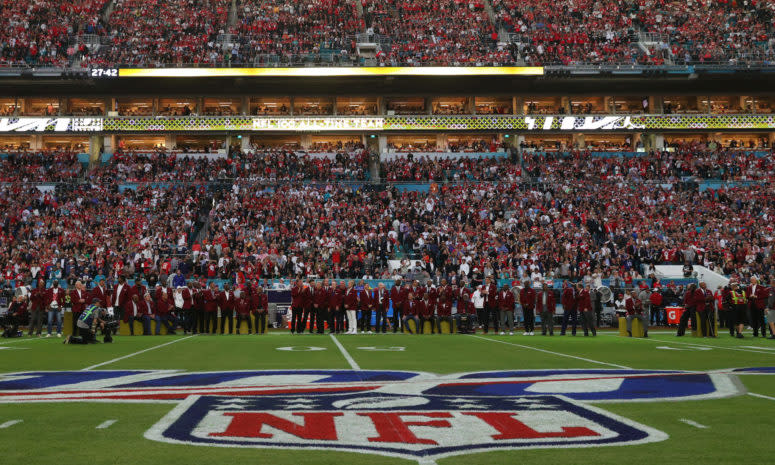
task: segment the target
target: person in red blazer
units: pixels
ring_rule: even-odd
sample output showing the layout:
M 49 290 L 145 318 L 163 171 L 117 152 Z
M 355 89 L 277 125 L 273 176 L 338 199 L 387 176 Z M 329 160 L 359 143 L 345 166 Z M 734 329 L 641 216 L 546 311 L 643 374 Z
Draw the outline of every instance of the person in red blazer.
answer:
M 648 337 L 648 332 L 649 316 L 644 313 L 643 304 L 637 296 L 637 290 L 633 289 L 630 293 L 629 298 L 626 298 L 625 306 L 627 313 L 626 321 L 627 323 L 627 330 L 629 337 L 632 337 L 632 320 L 639 319 L 643 325 L 644 331 L 644 337 Z
M 375 332 L 386 333 L 387 325 L 387 311 L 389 304 L 389 293 L 385 287 L 384 283 L 380 282 L 373 295 L 373 303 L 376 314 L 375 321 Z
M 414 320 L 416 328 L 420 328 L 419 321 L 417 316 L 420 311 L 420 305 L 414 297 L 414 293 L 409 292 L 402 311 L 403 315 L 403 327 L 407 332 L 412 333 L 411 329 L 407 323 L 410 320 Z
M 301 328 L 296 330 L 298 334 L 302 334 L 309 323 L 309 333 L 312 334 L 316 321 L 316 314 L 313 307 L 313 299 L 314 285 L 311 280 L 304 284 L 301 294 L 303 309 L 303 314 L 301 324 Z
M 486 283 L 482 292 L 484 293 L 485 298 L 483 315 L 484 319 L 482 326 L 484 330 L 485 334 L 487 334 L 489 330 L 489 325 L 492 323 L 493 328 L 496 333 L 499 331 L 499 323 L 498 292 L 497 285 L 492 277 L 488 276 L 485 281 Z
M 576 301 L 576 306 L 577 310 L 581 316 L 581 322 L 585 337 L 591 331 L 593 336 L 596 336 L 596 314 L 592 306 L 589 284 L 582 286 L 579 282 L 578 287 L 578 291 Z
M 239 290 L 235 292 L 236 303 L 235 301 L 235 308 L 237 315 L 236 335 L 240 334 L 241 321 L 247 321 L 248 327 L 248 334 L 252 334 L 252 325 L 251 312 L 252 308 L 251 296 L 244 291 Z
M 703 281 L 699 285 L 695 292 L 695 299 L 698 315 L 698 319 L 702 319 L 702 323 L 701 328 L 703 337 L 715 337 L 715 299 L 713 293 L 707 288 L 707 284 Z M 765 330 L 762 322 L 762 334 Z
M 419 317 L 419 323 L 417 332 L 420 334 L 424 334 L 424 322 L 429 320 L 431 328 L 431 334 L 435 334 L 438 323 L 435 314 L 436 306 L 430 298 L 430 293 L 426 292 L 422 299 L 415 299 L 417 307 L 415 314 Z
M 110 298 L 108 304 L 109 309 L 112 307 L 115 314 L 123 319 L 123 315 L 122 313 L 127 304 L 131 299 L 133 292 L 130 285 L 127 282 L 125 276 L 119 275 L 118 282 L 110 293 Z
M 750 320 L 749 321 L 753 331 L 753 336 L 757 338 L 759 330 L 761 330 L 761 337 L 765 338 L 767 331 L 764 319 L 764 312 L 766 308 L 770 290 L 766 287 L 761 285 L 756 277 L 750 278 L 750 285 L 746 290 L 746 295 L 748 299 Z
M 360 329 L 362 333 L 372 334 L 371 322 L 372 312 L 374 305 L 374 301 L 371 288 L 368 284 L 363 284 L 363 290 L 360 291 L 359 295 L 360 325 Z
M 515 298 L 513 293 L 507 284 L 504 284 L 497 295 L 497 300 L 500 316 L 500 327 L 502 336 L 508 329 L 509 334 L 513 336 L 514 326 L 514 316 Z
M 329 300 L 327 291 L 322 286 L 322 282 L 315 282 L 312 294 L 312 307 L 310 315 L 312 319 L 310 323 L 310 333 L 312 333 L 314 320 L 316 328 L 318 334 L 323 334 L 324 332 L 325 321 L 329 319 L 326 310 Z M 332 330 L 331 326 L 329 326 L 329 330 Z M 329 320 L 329 325 L 331 324 Z
M 150 318 L 145 304 L 142 302 L 137 294 L 132 294 L 131 298 L 124 304 L 123 314 L 122 319 L 128 326 L 130 330 L 130 335 L 134 335 L 134 321 L 140 321 L 143 326 L 143 335 L 150 335 Z
M 331 280 L 330 285 L 326 288 L 324 285 L 328 295 L 328 309 L 327 307 L 329 328 L 334 328 L 338 332 L 342 332 L 346 329 L 344 323 L 345 313 L 343 308 L 344 296 L 346 289 L 346 285 L 344 281 L 341 281 L 337 287 L 335 280 Z
M 442 333 L 440 323 L 446 320 L 449 324 L 450 330 L 450 334 L 454 334 L 454 328 L 452 314 L 453 291 L 447 284 L 446 280 L 442 279 L 441 284 L 438 290 L 438 299 L 436 307 L 438 332 Z
M 291 288 L 291 334 L 296 334 L 294 333 L 302 334 L 304 330 L 301 323 L 304 312 L 305 303 L 304 290 L 304 282 L 300 279 L 296 279 Z
M 550 336 L 553 336 L 554 316 L 556 305 L 555 301 L 556 301 L 553 290 L 549 288 L 548 284 L 545 281 L 542 285 L 542 289 L 535 294 L 535 310 L 541 315 L 542 335 L 546 335 L 548 331 Z
M 228 321 L 228 334 L 233 334 L 233 324 L 235 308 L 235 300 L 234 293 L 228 283 L 224 283 L 223 287 L 223 291 L 218 294 L 217 298 L 219 307 L 221 314 L 220 326 L 221 328 L 221 334 L 224 334 L 227 319 Z
M 533 289 L 530 281 L 526 279 L 522 288 L 519 294 L 520 299 L 520 303 L 523 309 L 523 313 L 525 329 L 524 335 L 533 335 L 534 329 L 534 318 L 536 291 Z
M 401 313 L 402 312 L 405 299 L 405 295 L 402 288 L 401 280 L 396 280 L 393 286 L 390 290 L 390 300 L 392 303 L 392 319 L 393 333 L 396 333 L 403 323 L 403 319 Z
M 211 282 L 209 286 L 201 292 L 201 296 L 204 313 L 204 317 L 205 321 L 204 326 L 204 332 L 207 333 L 216 334 L 218 322 L 217 316 L 219 292 L 215 283 Z
M 30 336 L 34 333 L 41 337 L 43 316 L 47 312 L 46 307 L 46 293 L 45 282 L 43 279 L 39 279 L 35 288 L 31 290 L 30 295 L 31 306 L 30 313 L 30 326 L 27 334 Z
M 100 305 L 104 310 L 110 306 L 109 302 L 110 298 L 110 291 L 105 287 L 105 283 L 104 279 L 100 278 L 96 280 L 96 286 L 90 290 L 89 298 L 88 300 L 89 302 L 96 298 L 100 301 Z
M 561 330 L 561 335 L 565 335 L 569 321 L 569 319 L 572 327 L 572 335 L 576 335 L 578 320 L 577 297 L 577 290 L 567 281 L 563 281 L 563 289 L 561 295 L 561 303 L 564 311 L 563 316 Z
M 156 324 L 155 331 L 155 335 L 160 335 L 161 327 L 163 323 L 167 328 L 168 334 L 174 335 L 177 326 L 176 317 L 174 313 L 174 306 L 170 292 L 164 292 L 164 289 L 158 286 L 155 293 L 157 297 L 154 301 L 154 317 Z
M 348 282 L 344 297 L 344 308 L 347 320 L 347 334 L 353 334 L 357 333 L 357 313 L 359 302 L 358 290 L 354 287 L 354 282 L 352 280 Z M 336 330 L 341 330 L 338 326 Z
M 86 307 L 86 303 L 92 301 L 89 297 L 89 293 L 86 289 L 82 281 L 79 280 L 75 283 L 75 287 L 68 292 L 70 298 L 72 315 L 72 335 L 78 334 L 77 329 L 77 321 L 83 311 Z
M 66 292 L 60 288 L 58 280 L 53 280 L 52 287 L 47 290 L 45 296 L 45 306 L 48 311 L 47 332 L 47 337 L 52 337 L 52 325 L 54 320 L 56 320 L 57 336 L 61 338 L 63 314 L 63 306 L 65 302 L 65 298 Z
M 256 334 L 264 334 L 266 329 L 268 310 L 268 296 L 264 291 L 262 286 L 258 286 L 252 296 L 252 308 L 256 315 Z

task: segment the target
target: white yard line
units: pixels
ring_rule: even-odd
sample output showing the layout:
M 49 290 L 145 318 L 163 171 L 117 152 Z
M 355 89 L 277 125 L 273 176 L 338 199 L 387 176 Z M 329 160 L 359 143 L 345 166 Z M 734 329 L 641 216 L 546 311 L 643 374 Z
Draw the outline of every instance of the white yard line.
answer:
M 196 336 L 197 335 L 192 335 L 177 339 L 161 344 L 117 358 L 104 362 L 87 367 L 80 371 L 86 371 L 90 370 L 122 360 L 153 350 L 176 343 Z
M 749 395 L 756 397 L 770 400 L 775 401 L 775 397 L 768 396 L 750 392 L 748 392 L 748 396 Z
M 0 342 L 0 345 L 28 342 L 42 340 L 47 338 L 40 338 L 36 337 L 32 338 L 29 338 L 25 336 L 23 339 L 18 339 L 10 341 L 6 341 Z
M 686 424 L 694 427 L 700 429 L 708 429 L 709 427 L 701 424 L 689 419 L 685 419 L 683 418 L 678 420 Z
M 117 419 L 111 419 L 105 421 L 97 426 L 95 429 L 106 429 L 108 428 L 118 421 Z
M 343 346 L 333 334 L 329 334 L 331 338 L 339 349 L 342 354 L 353 370 L 362 370 Z
M 0 424 L 0 429 L 4 429 L 12 426 L 16 424 L 21 423 L 24 421 L 22 420 L 10 420 Z
M 622 369 L 632 369 L 631 367 L 585 358 L 538 348 L 530 346 L 503 341 L 475 335 L 470 335 L 472 337 L 493 342 L 505 344 L 527 349 L 533 350 L 558 356 L 565 357 L 602 365 L 610 366 Z
M 741 348 L 720 346 L 711 344 L 691 343 L 668 339 L 655 338 L 651 337 L 649 338 L 626 338 L 628 339 L 665 344 L 677 344 L 695 347 L 706 347 L 725 350 L 740 351 L 751 353 L 767 354 L 772 355 L 772 352 L 765 350 L 757 350 Z M 625 337 L 618 334 L 605 334 L 606 336 Z

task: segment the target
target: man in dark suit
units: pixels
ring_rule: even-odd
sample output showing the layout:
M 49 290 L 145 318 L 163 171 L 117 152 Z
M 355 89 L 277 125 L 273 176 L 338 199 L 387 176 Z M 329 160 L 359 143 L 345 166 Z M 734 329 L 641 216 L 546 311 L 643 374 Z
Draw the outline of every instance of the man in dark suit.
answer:
M 565 335 L 569 320 L 572 326 L 572 335 L 576 336 L 576 330 L 578 322 L 578 315 L 576 297 L 577 299 L 576 291 L 572 285 L 565 280 L 563 283 L 563 288 L 561 296 L 561 303 L 564 311 L 561 329 L 561 335 Z

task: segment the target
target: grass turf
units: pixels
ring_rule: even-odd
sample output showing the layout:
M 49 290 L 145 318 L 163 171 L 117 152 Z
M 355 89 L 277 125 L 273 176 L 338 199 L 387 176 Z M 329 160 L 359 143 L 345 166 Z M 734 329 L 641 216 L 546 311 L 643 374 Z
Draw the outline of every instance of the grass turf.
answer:
M 652 332 L 649 339 L 624 339 L 613 333 L 604 332 L 596 338 L 586 337 L 461 336 L 361 335 L 336 338 L 361 369 L 421 371 L 437 373 L 522 369 L 611 368 L 713 370 L 741 367 L 775 366 L 775 343 L 750 337 L 740 341 L 725 337 L 717 339 L 676 338 L 673 334 Z M 298 450 L 234 449 L 165 444 L 144 439 L 143 433 L 173 408 L 171 404 L 40 403 L 32 404 L 0 404 L 0 424 L 10 420 L 23 420 L 19 423 L 0 430 L 0 455 L 5 463 L 66 463 L 77 460 L 97 464 L 213 463 L 334 464 L 399 464 L 413 461 L 376 455 Z M 36 370 L 80 370 L 100 364 L 96 369 L 173 369 L 203 371 L 279 369 L 350 369 L 350 364 L 330 336 L 271 333 L 265 336 L 117 337 L 115 344 L 95 346 L 63 346 L 58 339 L 27 339 L 0 342 L 0 374 Z M 735 398 L 681 402 L 600 404 L 599 407 L 669 434 L 667 441 L 636 446 L 503 451 L 472 454 L 439 459 L 438 464 L 510 464 L 519 461 L 550 463 L 647 464 L 658 458 L 662 464 L 683 464 L 700 457 L 720 464 L 738 462 L 741 456 L 756 463 L 768 463 L 771 452 L 759 433 L 769 428 L 775 401 L 743 394 Z M 744 375 L 739 378 L 749 391 L 775 398 L 775 378 L 768 375 Z M 318 351 L 280 351 L 278 347 L 321 347 Z M 404 347 L 403 351 L 371 351 L 367 347 Z M 95 430 L 96 426 L 106 420 L 118 420 L 110 428 Z M 679 420 L 688 419 L 708 427 L 702 430 Z

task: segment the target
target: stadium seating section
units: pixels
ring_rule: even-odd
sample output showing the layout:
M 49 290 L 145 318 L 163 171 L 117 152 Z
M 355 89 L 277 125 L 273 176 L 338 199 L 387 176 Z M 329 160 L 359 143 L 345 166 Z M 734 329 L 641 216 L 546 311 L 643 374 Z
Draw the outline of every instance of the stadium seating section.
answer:
M 616 63 L 635 64 L 734 63 L 772 61 L 775 3 L 769 1 L 699 0 L 687 1 L 667 0 L 392 0 L 304 0 L 290 3 L 273 0 L 88 0 L 80 2 L 4 0 L 0 12 L 6 26 L 0 34 L 0 63 L 7 65 L 68 66 L 272 65 L 277 63 L 296 64 L 315 62 L 366 64 L 365 58 L 377 63 L 400 65 L 549 64 Z M 376 56 L 359 56 L 356 48 L 358 34 L 365 34 L 379 44 Z

